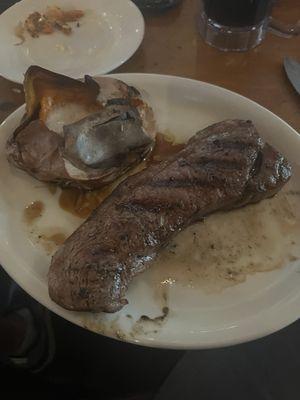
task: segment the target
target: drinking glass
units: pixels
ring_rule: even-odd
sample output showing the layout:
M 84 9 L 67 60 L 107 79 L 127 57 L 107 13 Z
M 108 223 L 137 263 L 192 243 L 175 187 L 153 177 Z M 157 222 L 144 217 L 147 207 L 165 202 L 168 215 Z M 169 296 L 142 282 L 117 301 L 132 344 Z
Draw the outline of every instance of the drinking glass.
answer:
M 272 7 L 274 0 L 200 0 L 201 4 L 201 9 L 199 25 L 201 34 L 204 40 L 209 44 L 221 50 L 228 51 L 246 51 L 258 45 L 264 39 L 269 23 Z

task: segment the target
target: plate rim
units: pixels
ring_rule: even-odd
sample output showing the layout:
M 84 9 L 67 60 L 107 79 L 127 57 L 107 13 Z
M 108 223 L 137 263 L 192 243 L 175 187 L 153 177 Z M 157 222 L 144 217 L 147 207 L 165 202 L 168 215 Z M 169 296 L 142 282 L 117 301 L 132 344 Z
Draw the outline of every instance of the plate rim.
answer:
M 265 320 L 264 327 L 260 326 L 255 333 L 249 333 L 245 332 L 247 325 L 251 326 L 256 319 L 262 319 L 256 314 L 241 325 L 234 326 L 235 334 L 230 338 L 225 338 L 213 339 L 212 342 L 206 341 L 201 343 L 201 340 L 196 341 L 195 339 L 189 343 L 183 343 L 179 340 L 168 342 L 163 340 L 157 341 L 151 341 L 144 337 L 137 339 L 126 337 L 126 339 L 121 339 L 109 334 L 103 335 L 114 339 L 146 347 L 187 350 L 198 349 L 208 349 L 226 347 L 247 342 L 267 336 L 280 330 L 290 325 L 300 318 L 299 311 L 297 316 L 296 310 L 292 318 L 287 314 L 281 313 L 281 318 L 274 323 L 274 318 L 270 324 Z M 148 73 L 120 73 L 105 75 L 108 77 L 124 79 L 125 83 L 127 78 L 133 77 L 139 79 L 145 77 L 149 79 L 155 79 L 188 81 L 189 83 L 207 87 L 211 87 L 226 94 L 242 99 L 283 124 L 300 143 L 300 135 L 296 130 L 280 117 L 265 107 L 254 101 L 240 94 L 225 88 L 221 86 L 198 80 L 173 75 L 169 75 Z M 72 312 L 65 315 L 65 310 L 51 301 L 50 306 L 46 299 L 40 297 L 32 294 L 32 291 L 19 281 L 16 271 L 11 272 L 10 268 L 6 268 L 5 263 L 2 263 L 3 257 L 2 252 L 0 252 L 0 262 L 5 271 L 30 295 L 46 307 L 66 320 L 84 328 L 93 331 L 75 318 L 72 318 Z M 298 311 L 300 303 L 300 292 L 298 296 L 284 302 L 284 309 L 288 308 L 290 312 L 293 305 Z M 6 118 L 0 125 L 0 129 L 16 117 L 24 108 L 24 103 Z M 270 306 L 269 315 L 275 311 Z M 242 329 L 244 333 L 238 331 Z M 198 338 L 202 337 L 199 333 Z

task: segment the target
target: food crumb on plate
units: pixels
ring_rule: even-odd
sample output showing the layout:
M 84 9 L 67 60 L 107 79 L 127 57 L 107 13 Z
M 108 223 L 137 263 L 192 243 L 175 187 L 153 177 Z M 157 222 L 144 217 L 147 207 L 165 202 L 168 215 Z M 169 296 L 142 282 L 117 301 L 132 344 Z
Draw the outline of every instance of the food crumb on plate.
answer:
M 51 7 L 47 7 L 46 11 L 42 13 L 36 11 L 32 13 L 26 18 L 24 22 L 19 21 L 14 30 L 15 36 L 19 38 L 20 42 L 15 45 L 20 45 L 24 43 L 26 39 L 26 34 L 28 34 L 33 38 L 37 38 L 41 35 L 48 35 L 52 34 L 57 31 L 59 31 L 66 35 L 70 35 L 73 31 L 70 23 L 75 22 L 78 29 L 80 27 L 80 23 L 77 21 L 85 15 L 84 11 L 80 10 L 63 10 L 56 6 Z

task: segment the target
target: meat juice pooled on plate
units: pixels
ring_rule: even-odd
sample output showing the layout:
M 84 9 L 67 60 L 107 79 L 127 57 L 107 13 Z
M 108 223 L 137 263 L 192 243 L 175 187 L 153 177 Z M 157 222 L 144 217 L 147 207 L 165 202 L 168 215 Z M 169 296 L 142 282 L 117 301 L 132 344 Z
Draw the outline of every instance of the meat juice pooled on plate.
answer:
M 101 204 L 124 179 L 129 176 L 141 171 L 153 163 L 161 161 L 178 152 L 184 148 L 184 143 L 176 143 L 170 134 L 167 132 L 165 133 L 157 133 L 154 147 L 152 152 L 140 164 L 129 171 L 129 172 L 110 184 L 101 189 L 91 191 L 87 191 L 76 188 L 63 188 L 59 196 L 59 204 L 61 208 L 70 213 L 81 218 L 87 218 L 94 209 Z

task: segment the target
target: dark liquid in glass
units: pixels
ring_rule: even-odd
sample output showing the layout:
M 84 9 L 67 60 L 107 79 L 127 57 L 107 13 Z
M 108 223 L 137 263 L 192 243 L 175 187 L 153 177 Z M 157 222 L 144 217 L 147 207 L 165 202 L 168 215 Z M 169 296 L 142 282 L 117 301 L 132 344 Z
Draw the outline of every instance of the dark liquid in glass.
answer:
M 178 3 L 183 0 L 133 0 L 133 1 L 137 6 L 143 10 L 163 10 L 174 6 L 178 4 Z
M 236 27 L 244 27 L 256 25 L 263 21 L 264 18 L 269 15 L 273 1 L 274 0 L 203 0 L 204 4 L 204 9 L 208 18 L 209 18 L 221 25 Z

